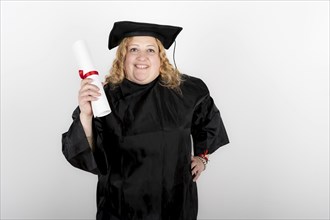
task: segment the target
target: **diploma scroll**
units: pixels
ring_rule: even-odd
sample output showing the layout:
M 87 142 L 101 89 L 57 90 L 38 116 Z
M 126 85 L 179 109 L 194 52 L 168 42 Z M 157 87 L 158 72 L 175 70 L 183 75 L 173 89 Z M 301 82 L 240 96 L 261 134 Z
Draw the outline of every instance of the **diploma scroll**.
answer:
M 98 100 L 94 101 L 91 102 L 93 111 L 94 117 L 102 117 L 107 115 L 112 112 L 111 111 L 108 101 L 98 74 L 92 62 L 92 60 L 87 46 L 84 40 L 77 40 L 73 45 L 73 50 L 78 63 L 79 71 L 80 76 L 83 78 L 89 78 L 93 79 L 93 80 L 92 84 L 96 85 L 100 90 L 98 91 L 102 94 L 98 97 Z

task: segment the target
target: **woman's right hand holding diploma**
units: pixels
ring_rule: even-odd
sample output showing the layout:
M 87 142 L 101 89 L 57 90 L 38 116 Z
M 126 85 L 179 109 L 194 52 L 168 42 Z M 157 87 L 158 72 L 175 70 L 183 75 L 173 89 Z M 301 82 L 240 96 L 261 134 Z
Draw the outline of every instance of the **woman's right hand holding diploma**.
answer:
M 79 96 L 78 98 L 80 111 L 81 116 L 83 116 L 87 118 L 91 118 L 93 117 L 93 113 L 91 103 L 91 101 L 94 101 L 98 99 L 98 98 L 101 94 L 98 87 L 92 83 L 93 80 L 89 78 L 87 78 L 81 81 L 81 87 L 79 91 Z
M 80 111 L 80 120 L 85 132 L 87 138 L 93 137 L 92 136 L 92 123 L 93 113 L 91 103 L 91 101 L 96 101 L 101 94 L 99 91 L 99 88 L 95 85 L 92 84 L 92 79 L 88 78 L 81 80 L 81 86 L 79 92 L 78 99 Z

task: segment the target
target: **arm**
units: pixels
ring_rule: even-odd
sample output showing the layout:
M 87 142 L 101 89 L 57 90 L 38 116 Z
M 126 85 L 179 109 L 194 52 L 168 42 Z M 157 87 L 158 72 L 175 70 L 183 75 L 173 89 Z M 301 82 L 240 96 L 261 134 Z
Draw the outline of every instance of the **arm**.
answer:
M 92 80 L 88 78 L 81 81 L 81 87 L 79 93 L 78 102 L 79 100 L 79 107 L 81 111 L 79 117 L 86 136 L 90 146 L 93 152 L 95 150 L 94 147 L 93 133 L 92 124 L 93 114 L 91 105 L 91 101 L 93 101 L 97 100 L 97 97 L 100 96 L 99 89 L 98 87 L 92 84 L 91 85 Z
M 211 154 L 219 148 L 224 145 L 229 143 L 229 141 L 226 130 L 219 111 L 214 102 L 212 98 L 208 94 L 203 100 L 196 108 L 194 112 L 193 118 L 192 129 L 192 134 L 194 145 L 194 156 L 200 156 L 206 154 Z
M 96 100 L 99 95 L 97 87 L 91 84 L 91 79 L 86 79 L 82 80 L 78 98 L 79 102 L 79 107 L 74 112 L 72 117 L 73 121 L 68 131 L 62 135 L 62 151 L 67 160 L 74 166 L 80 169 L 96 174 L 105 173 L 107 169 L 106 157 L 102 145 L 103 140 L 102 135 L 102 123 L 97 119 L 93 119 L 91 104 L 91 101 Z
M 79 115 L 80 111 L 78 107 L 73 113 L 72 117 L 73 121 L 68 131 L 62 134 L 62 151 L 65 157 L 69 163 L 75 167 L 95 174 L 99 174 L 99 171 L 89 143 L 85 134 L 84 129 L 80 120 Z
M 80 113 L 79 117 L 86 137 L 90 147 L 93 152 L 95 150 L 95 146 L 94 142 L 92 126 L 92 118 L 87 116 L 87 118 L 84 114 Z
M 208 94 L 195 109 L 193 117 L 192 130 L 192 135 L 194 146 L 194 155 L 192 158 L 192 173 L 194 176 L 194 181 L 196 181 L 200 175 L 202 171 L 205 170 L 209 155 L 222 146 L 230 142 L 229 140 L 222 120 L 218 109 L 214 103 L 212 98 Z

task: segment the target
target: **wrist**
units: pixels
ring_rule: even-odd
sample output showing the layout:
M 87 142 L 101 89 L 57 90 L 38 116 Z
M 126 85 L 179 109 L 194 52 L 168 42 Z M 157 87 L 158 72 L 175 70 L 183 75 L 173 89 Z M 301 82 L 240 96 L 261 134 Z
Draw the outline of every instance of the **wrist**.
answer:
M 204 166 L 204 171 L 206 168 L 206 166 L 208 162 L 209 161 L 203 158 L 204 157 L 196 156 L 203 164 Z
M 206 149 L 203 153 L 199 154 L 198 157 L 203 158 L 206 162 L 206 164 L 209 160 L 208 150 Z
M 89 116 L 82 113 L 80 113 L 80 121 L 86 136 L 87 137 L 92 137 L 92 117 L 94 116 Z
M 83 114 L 85 113 L 80 112 L 80 120 L 83 121 L 89 122 L 90 121 L 91 123 L 93 116 L 94 115 Z

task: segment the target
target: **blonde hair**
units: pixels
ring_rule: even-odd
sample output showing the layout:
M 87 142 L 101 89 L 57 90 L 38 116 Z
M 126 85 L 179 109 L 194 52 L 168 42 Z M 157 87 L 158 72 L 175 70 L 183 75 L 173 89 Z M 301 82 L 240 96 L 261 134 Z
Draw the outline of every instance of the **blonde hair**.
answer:
M 160 65 L 160 71 L 161 85 L 168 88 L 173 89 L 177 91 L 180 91 L 179 87 L 182 81 L 182 74 L 175 68 L 173 66 L 169 61 L 166 55 L 166 51 L 162 44 L 159 40 L 155 38 L 159 49 Z M 118 85 L 123 81 L 125 77 L 124 67 L 124 63 L 127 52 L 127 46 L 132 37 L 128 37 L 123 39 L 118 48 L 116 54 L 116 56 L 112 64 L 109 75 L 106 78 L 106 83 L 109 83 L 116 87 Z

